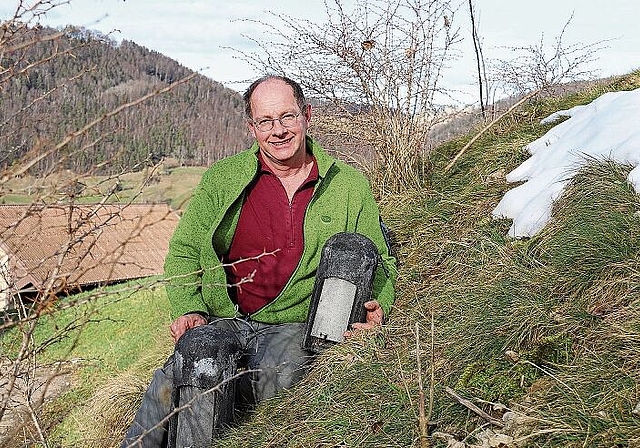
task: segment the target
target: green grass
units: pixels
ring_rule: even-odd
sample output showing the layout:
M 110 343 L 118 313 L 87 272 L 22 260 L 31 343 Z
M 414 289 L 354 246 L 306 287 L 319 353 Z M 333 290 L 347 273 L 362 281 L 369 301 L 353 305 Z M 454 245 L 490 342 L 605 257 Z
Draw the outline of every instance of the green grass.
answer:
M 27 196 L 26 195 L 12 194 L 4 194 L 0 200 L 0 204 L 26 204 L 31 203 L 31 199 Z
M 90 430 L 77 424 L 93 414 L 87 408 L 95 405 L 93 398 L 95 393 L 126 371 L 139 372 L 140 381 L 146 383 L 153 366 L 158 366 L 173 348 L 168 328 L 170 322 L 167 299 L 162 286 L 150 279 L 145 281 L 135 281 L 83 293 L 60 300 L 57 305 L 61 310 L 40 318 L 32 337 L 32 345 L 38 354 L 36 358 L 41 365 L 49 365 L 59 361 L 66 361 L 63 368 L 73 371 L 70 380 L 73 387 L 48 405 L 44 414 L 44 422 L 62 422 L 51 431 L 51 440 L 59 446 L 78 446 Z M 22 328 L 15 328 L 0 337 L 0 351 L 5 354 L 15 354 L 22 340 Z M 138 395 L 143 388 L 133 380 L 114 392 L 113 396 L 125 395 L 126 387 L 134 384 Z M 104 427 L 102 421 L 95 421 L 93 429 Z
M 108 202 L 125 202 L 167 203 L 176 210 L 183 209 L 186 205 L 191 194 L 206 167 L 181 167 L 169 168 L 161 165 L 157 170 L 145 170 L 136 172 L 126 173 L 119 176 L 75 176 L 55 174 L 43 179 L 35 179 L 27 175 L 4 182 L 0 187 L 3 204 L 21 204 L 37 202 L 45 198 L 48 203 L 52 197 L 59 199 L 65 198 L 64 190 L 75 181 L 79 181 L 86 186 L 74 200 L 80 203 L 94 203 L 102 201 L 115 184 L 120 185 L 116 192 L 109 197 Z
M 89 292 L 62 299 L 57 306 L 65 307 L 70 301 L 80 303 L 58 312 L 41 317 L 33 334 L 34 344 L 41 351 L 40 362 L 49 363 L 62 359 L 78 358 L 107 375 L 112 372 L 124 369 L 133 363 L 158 334 L 164 331 L 168 334 L 169 317 L 167 300 L 164 289 L 153 283 L 131 282 L 102 289 L 98 292 Z M 16 331 L 14 340 L 11 334 L 3 336 L 3 344 L 11 344 L 14 348 L 19 342 L 19 335 Z
M 396 306 L 385 327 L 373 335 L 363 335 L 324 353 L 301 384 L 260 406 L 215 446 L 252 447 L 420 447 L 420 396 L 425 396 L 425 418 L 431 422 L 425 441 L 432 447 L 447 447 L 447 437 L 479 446 L 488 428 L 517 440 L 510 447 L 640 447 L 640 426 L 632 411 L 640 399 L 640 199 L 625 180 L 629 167 L 599 160 L 580 171 L 553 210 L 553 221 L 535 238 L 515 241 L 506 237 L 510 221 L 490 219 L 490 214 L 508 188 L 503 176 L 528 157 L 521 148 L 550 129 L 538 122 L 551 112 L 591 101 L 606 91 L 640 87 L 640 73 L 636 73 L 566 97 L 532 101 L 480 138 L 447 174 L 442 169 L 474 133 L 436 148 L 428 163 L 434 167 L 422 189 L 382 198 L 380 205 L 385 222 L 391 227 L 400 265 Z M 132 295 L 110 294 L 78 311 L 100 321 L 86 326 L 75 344 L 70 338 L 46 349 L 42 359 L 76 356 L 84 360 L 79 371 L 80 387 L 71 392 L 74 411 L 64 407 L 65 420 L 53 431 L 60 446 L 116 446 L 149 377 L 166 354 L 167 305 L 162 290 L 141 290 Z M 495 417 L 511 416 L 509 428 L 494 427 L 448 395 L 447 386 Z M 40 342 L 74 318 L 68 313 L 51 320 L 36 334 Z M 96 432 L 101 423 L 107 433 Z M 181 179 L 189 174 L 175 170 Z

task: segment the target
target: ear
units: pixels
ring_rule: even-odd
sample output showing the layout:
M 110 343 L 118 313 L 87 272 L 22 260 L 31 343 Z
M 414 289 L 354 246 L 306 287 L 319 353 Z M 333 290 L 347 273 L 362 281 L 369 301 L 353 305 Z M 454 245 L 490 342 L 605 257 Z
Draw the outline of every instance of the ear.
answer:
M 307 122 L 308 125 L 310 121 L 312 113 L 312 108 L 311 104 L 307 104 L 304 109 L 303 112 L 303 114 Z
M 247 120 L 247 125 L 249 130 L 251 134 L 254 139 L 257 139 L 253 123 L 249 120 Z

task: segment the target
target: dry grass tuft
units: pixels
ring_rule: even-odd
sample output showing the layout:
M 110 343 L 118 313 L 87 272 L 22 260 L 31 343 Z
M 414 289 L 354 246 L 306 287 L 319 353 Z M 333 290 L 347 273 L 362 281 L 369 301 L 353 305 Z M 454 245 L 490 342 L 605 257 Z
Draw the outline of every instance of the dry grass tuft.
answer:
M 118 447 L 125 430 L 133 419 L 136 410 L 140 405 L 142 396 L 149 381 L 144 381 L 135 375 L 128 373 L 124 373 L 115 378 L 103 387 L 98 389 L 89 401 L 89 405 L 85 407 L 83 418 L 78 421 L 78 431 L 85 435 L 80 446 L 102 448 Z
M 72 419 L 76 421 L 75 430 L 78 435 L 78 440 L 73 444 L 79 448 L 114 448 L 119 447 L 125 432 L 133 420 L 135 414 L 141 403 L 143 394 L 147 387 L 153 371 L 164 363 L 169 353 L 165 348 L 140 359 L 132 368 L 115 376 L 108 382 L 98 387 L 85 404 L 72 415 Z
M 628 168 L 596 159 L 578 175 L 554 209 L 552 222 L 540 235 L 526 241 L 505 238 L 510 222 L 490 219 L 490 212 L 509 188 L 503 176 L 526 158 L 520 147 L 548 130 L 538 122 L 553 111 L 589 102 L 606 90 L 640 87 L 640 72 L 565 98 L 533 102 L 476 141 L 446 176 L 441 170 L 471 136 L 445 144 L 432 153 L 428 164 L 435 168 L 424 181 L 428 188 L 385 196 L 380 203 L 385 222 L 389 225 L 400 266 L 395 308 L 384 328 L 373 334 L 363 334 L 322 354 L 303 383 L 258 407 L 213 446 L 254 447 L 443 447 L 447 446 L 560 447 L 640 446 L 640 427 L 636 408 L 640 400 L 640 198 L 625 181 Z M 93 416 L 80 425 L 91 445 L 122 433 L 126 417 L 108 402 L 116 400 L 126 409 L 141 389 L 124 389 L 131 377 L 124 375 L 104 388 L 81 413 Z M 155 362 L 130 374 L 146 378 L 164 359 L 160 355 Z M 432 409 L 424 438 L 419 418 L 423 404 Z M 89 432 L 101 418 L 111 428 L 106 433 Z M 452 389 L 461 399 L 456 401 L 447 391 Z M 421 401 L 432 394 L 432 406 Z

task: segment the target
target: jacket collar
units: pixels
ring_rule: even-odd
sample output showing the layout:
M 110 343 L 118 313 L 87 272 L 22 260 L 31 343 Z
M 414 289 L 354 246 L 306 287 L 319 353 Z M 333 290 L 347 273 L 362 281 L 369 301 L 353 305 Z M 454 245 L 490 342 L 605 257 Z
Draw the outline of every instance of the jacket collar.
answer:
M 311 152 L 316 159 L 318 165 L 319 177 L 324 178 L 333 164 L 335 163 L 335 159 L 328 155 L 324 149 L 311 137 L 307 135 L 306 142 L 307 150 Z M 250 150 L 253 154 L 255 163 L 251 166 L 252 174 L 256 173 L 259 167 L 259 163 L 257 155 L 259 151 L 258 142 L 254 142 Z

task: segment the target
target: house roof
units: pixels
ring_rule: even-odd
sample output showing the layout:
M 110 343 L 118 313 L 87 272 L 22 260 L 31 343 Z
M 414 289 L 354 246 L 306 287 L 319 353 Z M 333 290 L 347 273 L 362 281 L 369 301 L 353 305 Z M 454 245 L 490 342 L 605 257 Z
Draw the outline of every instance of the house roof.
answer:
M 54 291 L 92 284 L 104 284 L 118 281 L 145 277 L 162 273 L 164 260 L 168 247 L 168 243 L 179 219 L 167 204 L 104 204 L 82 205 L 0 205 L 0 253 L 4 252 L 9 258 L 9 269 L 13 278 L 13 289 L 20 290 L 31 287 L 42 291 L 49 285 L 54 285 Z

